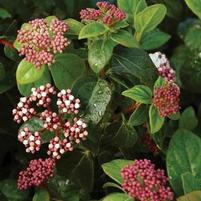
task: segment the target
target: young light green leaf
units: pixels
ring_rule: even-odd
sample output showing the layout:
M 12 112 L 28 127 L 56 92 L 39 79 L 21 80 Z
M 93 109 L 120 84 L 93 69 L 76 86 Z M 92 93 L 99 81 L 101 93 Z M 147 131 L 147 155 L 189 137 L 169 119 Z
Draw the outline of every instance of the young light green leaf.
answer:
M 45 189 L 40 188 L 36 190 L 35 195 L 34 193 L 33 201 L 50 201 L 50 197 L 48 191 Z
M 200 201 L 201 199 L 201 191 L 194 191 L 194 192 L 187 194 L 178 198 L 177 201 Z
M 121 185 L 123 183 L 123 179 L 120 173 L 121 173 L 122 168 L 126 166 L 127 165 L 134 163 L 134 161 L 130 160 L 117 159 L 112 161 L 111 161 L 103 164 L 102 166 L 103 170 L 105 173 L 107 175 L 119 184 Z
M 93 42 L 92 46 L 89 47 L 88 58 L 88 59 L 90 66 L 95 73 L 99 73 L 105 66 L 109 61 L 112 55 L 113 49 L 114 46 L 112 41 L 108 40 L 104 41 L 105 40 L 98 40 Z
M 166 14 L 167 11 L 165 6 L 162 4 L 157 4 L 150 6 L 146 8 L 141 12 L 136 15 L 134 19 L 134 26 L 136 30 L 136 31 L 140 36 L 139 40 L 141 38 L 142 34 L 153 30 L 154 29 L 159 25 L 164 18 Z
M 143 35 L 140 42 L 142 48 L 146 50 L 151 50 L 156 49 L 160 47 L 166 43 L 170 38 L 170 35 L 166 33 L 159 30 L 154 30 L 150 32 L 148 32 L 144 34 Z
M 84 26 L 80 31 L 79 35 L 79 39 L 83 39 L 95 37 L 99 36 L 107 32 L 108 29 L 107 28 L 105 25 L 98 22 L 94 22 L 90 23 Z
M 200 7 L 201 3 L 201 0 L 185 0 L 185 1 L 188 6 L 193 12 L 194 13 L 201 19 L 201 5 Z
M 82 23 L 74 19 L 70 18 L 68 19 L 65 20 L 65 21 L 67 24 L 69 28 L 69 32 L 68 30 L 67 34 L 72 35 L 79 35 L 79 34 L 81 30 L 84 26 Z
M 113 33 L 111 36 L 111 38 L 113 41 L 126 47 L 135 48 L 133 47 L 138 47 L 137 41 L 135 40 L 134 36 L 127 31 L 123 30 L 118 31 L 117 33 Z
M 134 87 L 123 92 L 122 91 L 122 95 L 123 95 L 132 99 L 139 103 L 150 104 L 152 101 L 152 92 L 150 88 L 144 85 L 135 85 Z
M 165 118 L 161 117 L 160 116 L 156 108 L 152 105 L 151 105 L 149 109 L 149 114 L 150 130 L 152 134 L 153 134 L 159 131 L 162 127 L 164 123 Z
M 35 66 L 35 65 L 29 62 L 28 62 L 24 59 L 19 63 L 16 73 L 16 78 L 18 83 L 21 84 L 26 84 L 34 82 L 40 79 L 41 75 L 42 76 L 45 69 L 45 65 L 42 65 L 38 70 Z
M 124 193 L 113 193 L 109 195 L 105 197 L 104 197 L 102 201 L 133 201 L 133 197 L 132 199 L 128 194 Z

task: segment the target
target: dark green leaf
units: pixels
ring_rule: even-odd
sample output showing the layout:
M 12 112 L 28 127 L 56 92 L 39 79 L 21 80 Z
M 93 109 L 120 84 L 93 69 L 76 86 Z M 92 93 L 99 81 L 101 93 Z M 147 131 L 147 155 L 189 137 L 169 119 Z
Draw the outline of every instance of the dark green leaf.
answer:
M 184 193 L 181 176 L 185 173 L 190 173 L 195 177 L 198 179 L 201 179 L 201 171 L 200 173 L 201 165 L 201 139 L 195 135 L 190 131 L 182 129 L 179 129 L 173 136 L 170 143 L 167 155 L 167 160 L 166 158 L 168 174 L 172 188 L 173 188 L 177 195 L 183 195 Z
M 162 127 L 164 123 L 164 119 L 165 121 L 164 117 L 160 117 L 160 116 L 156 108 L 152 105 L 151 105 L 149 109 L 149 113 L 150 129 L 151 133 L 153 134 L 159 131 Z
M 81 76 L 83 72 L 85 67 L 84 60 L 77 56 L 78 55 L 67 53 L 63 53 L 65 54 L 60 54 L 55 57 L 55 62 L 52 64 L 50 68 L 53 79 L 55 84 L 60 90 L 62 89 L 71 88 L 76 79 L 77 79 Z
M 150 88 L 144 85 L 135 85 L 134 87 L 123 92 L 122 91 L 122 95 L 123 95 L 132 99 L 139 103 L 150 104 L 152 101 L 152 92 Z
M 88 151 L 82 151 L 74 150 L 74 151 L 67 154 L 61 159 L 63 160 L 58 161 L 57 168 L 58 166 L 58 174 L 66 178 L 72 179 L 72 181 L 80 185 L 85 191 L 89 192 L 93 189 L 94 177 L 94 164 L 92 156 L 90 152 Z
M 133 126 L 127 123 L 123 115 L 122 118 L 122 123 L 120 127 L 115 135 L 112 140 L 115 146 L 122 147 L 128 147 L 126 148 L 134 146 L 137 140 L 137 133 Z
M 17 188 L 17 182 L 14 180 L 9 179 L 1 181 L 0 182 L 0 190 L 3 195 L 10 201 L 10 200 L 13 201 L 27 201 L 28 197 L 28 191 L 22 191 Z
M 102 166 L 103 170 L 105 173 L 107 175 L 119 184 L 122 185 L 123 181 L 123 179 L 120 173 L 121 173 L 122 168 L 123 168 L 127 165 L 134 163 L 134 161 L 130 160 L 117 159 L 112 161 L 111 161 L 103 164 Z
M 6 10 L 2 8 L 0 8 L 0 19 L 12 18 L 10 17 L 12 17 L 10 13 Z
M 133 126 L 137 126 L 141 125 L 146 122 L 146 121 L 148 114 L 148 109 L 146 105 L 140 105 L 131 115 L 129 119 L 128 124 Z
M 198 120 L 197 118 L 194 110 L 193 107 L 189 107 L 185 109 L 182 114 L 179 122 L 179 127 L 182 128 L 191 130 L 197 126 L 198 124 Z
M 21 129 L 25 127 L 28 127 L 31 132 L 33 132 L 41 130 L 43 128 L 43 124 L 42 120 L 38 119 L 40 118 L 33 117 L 33 118 L 23 124 L 22 125 L 20 128 Z
M 2 81 L 5 77 L 6 73 L 4 67 L 2 63 L 0 63 L 0 81 Z
M 94 88 L 91 96 L 89 100 L 89 103 L 87 107 L 87 111 L 88 111 L 85 117 L 87 119 L 93 123 L 94 124 L 98 124 L 98 123 L 102 118 L 105 113 L 107 106 L 109 103 L 111 98 L 112 92 L 108 83 L 104 80 L 99 80 Z

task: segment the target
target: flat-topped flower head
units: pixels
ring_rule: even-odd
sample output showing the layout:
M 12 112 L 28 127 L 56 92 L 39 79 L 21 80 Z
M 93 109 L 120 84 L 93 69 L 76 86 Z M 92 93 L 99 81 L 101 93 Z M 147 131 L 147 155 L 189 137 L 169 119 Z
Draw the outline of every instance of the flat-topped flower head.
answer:
M 13 110 L 14 120 L 18 122 L 30 120 L 33 116 L 38 121 L 40 125 L 38 129 L 34 130 L 34 132 L 30 131 L 28 127 L 20 129 L 18 136 L 19 141 L 23 143 L 26 148 L 26 152 L 30 153 L 34 153 L 39 150 L 43 142 L 42 135 L 46 135 L 45 131 L 52 132 L 53 136 L 49 141 L 49 144 L 47 154 L 56 159 L 60 159 L 63 154 L 69 151 L 72 151 L 75 146 L 85 140 L 86 140 L 88 134 L 87 129 L 87 125 L 82 118 L 79 117 L 78 114 L 80 106 L 80 100 L 73 96 L 70 89 L 62 90 L 58 92 L 49 83 L 36 88 L 31 88 L 32 94 L 28 97 L 22 97 L 19 102 L 16 109 Z M 32 113 L 29 111 L 33 111 Z M 55 104 L 57 107 L 56 109 Z
M 131 164 L 124 167 L 121 171 L 121 175 L 123 179 L 123 182 L 122 187 L 124 191 L 128 192 L 129 195 L 135 199 L 136 199 L 140 201 L 172 201 L 174 196 L 172 191 L 171 190 L 167 185 L 168 178 L 165 175 L 165 174 L 164 170 L 158 169 L 156 169 L 154 164 L 152 164 L 150 160 L 145 159 L 143 160 L 136 160 Z
M 103 22 L 105 24 L 109 26 L 111 26 L 121 21 L 126 18 L 126 14 L 120 9 L 118 8 L 114 5 L 104 1 L 102 2 L 97 2 L 97 5 L 98 9 L 93 9 L 89 8 L 81 10 L 80 14 L 80 18 L 83 20 L 91 20 Z
M 26 148 L 26 152 L 28 153 L 32 153 L 33 154 L 38 151 L 39 151 L 42 143 L 41 137 L 39 132 L 37 131 L 35 132 L 31 132 L 28 127 L 24 127 L 26 128 L 21 129 L 18 134 L 18 140 L 23 143 Z
M 18 181 L 17 185 L 20 190 L 25 190 L 31 187 L 37 187 L 44 184 L 53 176 L 55 164 L 55 160 L 50 158 L 44 160 L 43 159 L 31 160 L 26 170 L 20 172 L 19 174 Z
M 155 65 L 157 69 L 159 75 L 164 78 L 168 81 L 170 81 L 174 82 L 176 79 L 176 72 L 172 69 L 168 60 L 165 54 L 163 54 L 160 52 L 156 52 L 152 54 L 149 54 L 150 57 L 152 61 Z
M 44 64 L 50 65 L 55 62 L 54 61 L 54 54 L 58 53 L 62 53 L 67 46 L 69 45 L 69 40 L 63 36 L 68 31 L 68 27 L 66 23 L 63 21 L 61 21 L 56 18 L 54 18 L 54 20 L 53 18 L 49 24 L 45 19 L 37 19 L 30 21 L 29 21 L 27 25 L 21 28 L 18 32 L 17 40 L 20 44 L 20 48 L 19 53 L 24 56 L 27 61 L 32 63 L 37 67 L 35 68 L 39 68 Z
M 179 112 L 180 107 L 179 102 L 180 104 L 180 88 L 174 83 L 170 82 L 166 82 L 163 86 L 154 88 L 154 92 L 153 105 L 157 108 L 161 117 L 166 117 L 176 113 Z

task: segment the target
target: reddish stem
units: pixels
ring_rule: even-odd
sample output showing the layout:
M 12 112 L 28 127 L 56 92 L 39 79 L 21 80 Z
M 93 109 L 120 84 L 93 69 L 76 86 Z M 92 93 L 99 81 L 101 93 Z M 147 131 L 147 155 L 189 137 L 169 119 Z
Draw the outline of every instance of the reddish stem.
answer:
M 13 45 L 14 44 L 4 39 L 0 39 L 0 44 L 4 44 L 2 45 L 15 49 Z

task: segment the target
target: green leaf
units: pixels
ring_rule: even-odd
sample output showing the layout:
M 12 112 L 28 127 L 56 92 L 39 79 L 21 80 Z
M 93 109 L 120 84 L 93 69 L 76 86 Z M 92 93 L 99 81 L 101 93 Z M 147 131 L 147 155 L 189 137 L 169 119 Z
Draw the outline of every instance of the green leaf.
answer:
M 186 46 L 187 46 L 192 50 L 201 51 L 201 28 L 198 24 L 198 26 L 194 26 L 189 29 L 185 35 L 184 39 Z
M 136 15 L 134 19 L 134 26 L 136 30 L 137 34 L 138 32 L 140 36 L 141 37 L 143 33 L 151 31 L 157 27 L 161 22 L 164 18 L 166 14 L 167 11 L 165 6 L 162 4 L 154 4 L 156 5 L 152 5 L 146 8 L 141 12 Z
M 153 134 L 159 131 L 162 127 L 164 123 L 165 118 L 161 117 L 160 116 L 156 108 L 152 105 L 151 105 L 149 109 L 149 114 L 150 130 L 152 134 Z
M 167 159 L 166 159 L 168 175 L 170 180 L 170 183 L 172 187 L 177 195 L 183 195 L 184 193 L 181 176 L 185 173 L 190 173 L 195 177 L 198 179 L 201 179 L 201 171 L 200 173 L 201 165 L 201 139 L 190 131 L 182 129 L 179 129 L 173 136 L 170 142 L 169 148 L 167 154 Z
M 79 34 L 81 30 L 84 26 L 82 23 L 74 19 L 70 18 L 68 19 L 65 20 L 65 21 L 67 24 L 69 28 L 69 32 L 68 30 L 67 34 L 72 35 L 79 35 Z
M 65 54 L 60 54 L 55 57 L 55 62 L 51 65 L 50 70 L 55 84 L 60 90 L 62 89 L 71 88 L 76 79 L 77 79 L 81 76 L 83 72 L 85 67 L 84 60 L 77 56 L 78 55 L 67 53 L 63 53 Z
M 144 10 L 147 6 L 147 4 L 145 0 L 139 0 L 139 1 L 134 12 L 134 19 L 136 15 L 140 12 Z
M 107 32 L 108 29 L 107 28 L 105 25 L 98 22 L 94 22 L 90 23 L 84 26 L 81 30 L 79 34 L 79 39 L 82 39 L 96 37 L 102 35 Z
M 135 85 L 134 87 L 123 92 L 122 91 L 122 95 L 123 95 L 132 99 L 139 103 L 150 104 L 152 101 L 152 92 L 150 88 L 144 85 Z
M 194 178 L 196 177 L 192 175 L 192 174 L 188 172 L 181 175 L 181 176 L 183 188 L 185 194 L 190 193 L 194 191 L 199 190 L 201 189 L 201 179 Z
M 122 168 L 123 168 L 128 165 L 134 163 L 134 161 L 130 160 L 117 159 L 112 161 L 111 161 L 103 164 L 102 166 L 103 170 L 105 173 L 107 175 L 119 184 L 122 185 L 123 181 L 123 179 L 120 173 L 121 173 Z
M 94 177 L 94 162 L 91 153 L 88 151 L 81 151 L 75 150 L 72 152 L 70 152 L 63 157 L 62 160 L 58 161 L 57 166 L 57 171 L 58 175 L 62 176 L 62 177 L 71 179 L 74 182 L 80 185 L 85 191 L 89 192 L 93 189 Z
M 16 49 L 6 46 L 4 46 L 4 50 L 5 56 L 12 60 L 16 62 L 16 60 L 17 62 L 20 58 Z
M 137 41 L 133 38 L 135 37 L 127 31 L 123 30 L 118 31 L 117 33 L 113 33 L 111 36 L 111 38 L 113 41 L 126 47 L 135 48 L 133 47 L 138 47 Z
M 122 147 L 127 147 L 125 148 L 133 147 L 135 144 L 137 140 L 137 133 L 133 126 L 132 126 L 126 122 L 125 118 L 126 117 L 122 116 L 122 123 L 120 127 L 115 135 L 112 139 L 113 142 L 115 146 Z
M 33 200 L 34 201 L 50 201 L 50 197 L 48 191 L 44 189 L 40 188 L 41 189 L 37 189 L 34 195 Z
M 0 81 L 1 81 L 5 78 L 6 74 L 5 69 L 2 63 L 0 63 Z
M 114 55 L 113 60 L 112 71 L 113 73 L 121 76 L 121 80 L 126 79 L 124 80 L 128 80 L 131 82 L 136 79 L 135 78 L 139 79 L 140 82 L 144 84 L 152 87 L 154 83 L 157 78 L 156 69 L 149 56 L 148 55 L 144 50 L 135 48 L 130 49 L 128 48 L 122 48 L 124 49 L 120 49 L 119 53 Z M 130 78 L 129 80 L 128 76 L 129 76 Z
M 79 188 L 78 186 L 67 179 L 63 177 L 57 176 L 59 175 L 54 175 L 54 176 L 48 183 L 48 189 L 51 195 L 60 200 L 78 201 L 80 200 L 79 197 L 80 197 L 79 192 Z
M 33 118 L 26 122 L 22 124 L 23 125 L 19 128 L 22 129 L 26 127 L 28 127 L 31 132 L 33 132 L 41 130 L 43 127 L 43 121 L 36 117 L 33 117 Z
M 197 126 L 198 124 L 198 120 L 197 118 L 194 110 L 193 107 L 189 107 L 185 109 L 182 114 L 179 122 L 179 128 L 182 128 L 191 130 Z
M 2 8 L 0 8 L 0 19 L 12 18 L 10 17 L 12 17 L 10 13 L 6 10 Z
M 28 191 L 22 191 L 17 188 L 17 182 L 15 180 L 7 179 L 8 180 L 4 180 L 0 181 L 0 190 L 3 195 L 10 201 L 10 200 L 13 201 L 27 201 L 29 193 Z
M 160 75 L 154 84 L 154 88 L 157 88 L 163 86 L 165 83 L 165 79 L 162 77 Z
M 109 195 L 105 197 L 104 197 L 102 201 L 133 201 L 133 197 L 132 199 L 128 194 L 122 193 L 114 193 Z
M 178 198 L 177 201 L 200 201 L 201 199 L 201 191 L 195 191 L 193 192 Z
M 154 30 L 149 32 L 148 32 L 144 34 L 143 34 L 142 38 L 140 42 L 142 48 L 146 50 L 151 50 L 156 49 L 162 46 L 163 45 L 169 40 L 171 36 L 168 34 L 157 29 Z
M 107 81 L 103 80 L 99 80 L 94 88 L 87 107 L 87 113 L 85 117 L 87 119 L 93 123 L 94 124 L 98 124 L 99 122 L 102 118 L 105 113 L 108 104 L 109 104 L 112 94 L 112 92 L 109 85 Z
M 195 14 L 201 19 L 201 9 L 200 4 L 201 6 L 201 0 L 185 0 L 185 1 L 188 6 L 193 12 Z
M 148 111 L 147 106 L 142 104 L 142 105 L 139 106 L 131 115 L 129 119 L 128 124 L 133 126 L 137 126 L 141 125 L 146 122 L 147 117 L 148 115 Z
M 45 67 L 45 70 L 43 74 L 40 79 L 35 82 L 27 84 L 24 84 L 22 85 L 18 83 L 17 84 L 18 89 L 21 94 L 21 95 L 25 96 L 29 96 L 31 93 L 31 88 L 36 87 L 36 88 L 42 86 L 40 85 L 44 85 L 48 83 L 51 83 L 51 77 L 49 71 L 47 67 Z
M 89 48 L 88 56 L 88 60 L 91 68 L 95 73 L 99 73 L 106 65 L 109 61 L 112 55 L 113 49 L 113 45 L 111 41 L 109 40 L 103 41 L 105 40 L 97 40 L 93 42 L 93 43 Z
M 103 188 L 108 188 L 109 187 L 116 188 L 122 190 L 121 186 L 115 183 L 111 182 L 106 182 L 103 186 Z
M 24 59 L 19 63 L 16 73 L 16 78 L 18 83 L 21 84 L 26 84 L 34 82 L 40 79 L 43 74 L 44 70 L 45 70 L 45 66 L 43 65 L 39 68 L 41 69 L 37 69 L 34 64 L 28 62 Z

